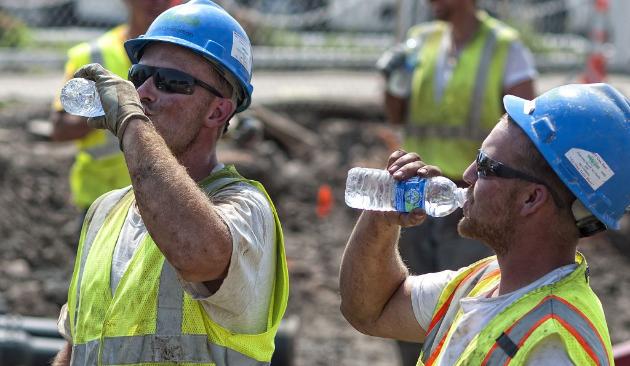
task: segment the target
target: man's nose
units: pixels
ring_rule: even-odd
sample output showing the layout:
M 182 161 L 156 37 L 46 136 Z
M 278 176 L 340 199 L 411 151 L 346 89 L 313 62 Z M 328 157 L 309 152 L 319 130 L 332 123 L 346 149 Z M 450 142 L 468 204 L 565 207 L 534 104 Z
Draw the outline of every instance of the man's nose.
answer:
M 474 184 L 478 178 L 476 166 L 476 162 L 474 160 L 467 168 L 463 173 L 463 177 L 464 181 L 470 185 Z

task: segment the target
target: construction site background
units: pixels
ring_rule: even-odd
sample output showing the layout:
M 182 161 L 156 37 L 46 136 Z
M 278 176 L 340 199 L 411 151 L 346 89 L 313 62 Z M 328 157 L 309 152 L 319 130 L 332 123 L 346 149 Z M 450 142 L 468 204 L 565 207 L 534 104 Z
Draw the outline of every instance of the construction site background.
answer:
M 347 170 L 354 166 L 383 167 L 397 133 L 385 124 L 382 107 L 382 79 L 373 66 L 380 53 L 402 37 L 407 26 L 430 17 L 423 0 L 229 0 L 218 1 L 245 24 L 254 44 L 254 103 L 228 136 L 218 154 L 222 161 L 235 163 L 244 175 L 264 182 L 277 205 L 285 231 L 291 278 L 291 295 L 287 317 L 297 320 L 293 365 L 393 365 L 398 355 L 392 342 L 365 336 L 352 329 L 339 313 L 338 272 L 342 250 L 358 213 L 344 205 L 343 192 Z M 124 7 L 117 1 L 70 0 L 0 0 L 0 208 L 0 312 L 54 318 L 64 302 L 73 264 L 78 211 L 70 204 L 67 176 L 76 149 L 71 143 L 53 144 L 46 139 L 50 104 L 63 82 L 63 66 L 68 46 L 93 39 L 114 24 L 124 21 Z M 563 84 L 600 78 L 630 96 L 630 31 L 624 23 L 623 14 L 630 14 L 630 2 L 623 0 L 478 0 L 490 12 L 520 30 L 526 43 L 533 50 L 540 73 L 537 94 Z M 580 249 L 586 254 L 591 270 L 591 285 L 602 300 L 614 344 L 630 339 L 630 225 L 626 218 L 621 233 L 604 233 L 581 242 Z

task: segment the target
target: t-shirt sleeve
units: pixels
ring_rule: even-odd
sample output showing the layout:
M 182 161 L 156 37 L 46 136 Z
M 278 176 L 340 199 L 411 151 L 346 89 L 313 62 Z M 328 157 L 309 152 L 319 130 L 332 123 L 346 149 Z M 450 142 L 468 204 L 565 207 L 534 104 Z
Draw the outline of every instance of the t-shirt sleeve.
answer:
M 538 75 L 535 65 L 534 57 L 530 51 L 522 42 L 517 40 L 511 43 L 509 50 L 503 77 L 503 86 L 504 90 L 507 90 L 523 81 L 535 79 Z
M 534 348 L 530 353 L 530 355 L 525 363 L 525 366 L 550 365 L 559 366 L 574 366 L 574 364 L 571 360 L 559 335 L 552 335 L 545 338 L 539 343 Z
M 273 284 L 275 269 L 275 223 L 270 206 L 264 194 L 248 184 L 239 183 L 221 189 L 212 199 L 219 214 L 229 228 L 233 243 L 232 253 L 227 275 L 216 293 L 211 294 L 203 283 L 192 283 L 179 279 L 184 289 L 194 299 L 202 301 L 205 309 L 214 321 L 234 331 L 244 331 L 249 333 L 265 329 L 269 301 Z
M 435 308 L 438 302 L 441 293 L 448 283 L 457 273 L 456 271 L 447 270 L 439 272 L 425 274 L 417 276 L 413 276 L 410 278 L 412 286 L 411 291 L 412 307 L 417 320 L 422 329 L 427 330 L 429 325 Z
M 57 322 L 57 328 L 60 335 L 67 341 L 72 342 L 72 338 L 70 328 L 70 324 L 68 308 L 67 303 L 62 306 Z

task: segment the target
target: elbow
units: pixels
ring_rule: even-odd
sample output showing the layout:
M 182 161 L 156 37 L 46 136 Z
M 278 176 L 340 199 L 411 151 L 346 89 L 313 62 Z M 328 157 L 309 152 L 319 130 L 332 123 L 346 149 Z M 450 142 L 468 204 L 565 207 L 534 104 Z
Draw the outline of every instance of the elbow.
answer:
M 222 280 L 226 277 L 230 263 L 230 256 L 220 258 L 216 258 L 220 256 L 191 258 L 186 256 L 179 256 L 176 258 L 167 258 L 170 264 L 175 268 L 181 279 L 187 282 L 195 283 L 218 280 Z
M 374 321 L 365 317 L 361 317 L 356 310 L 348 306 L 342 301 L 340 308 L 341 313 L 351 326 L 363 334 L 371 336 L 377 336 L 374 325 L 375 323 Z
M 179 275 L 181 279 L 187 282 L 194 283 L 198 283 L 219 280 L 221 280 L 225 278 L 227 274 L 227 268 L 223 271 L 217 271 L 199 270 L 195 268 L 180 268 L 176 266 L 173 266 Z

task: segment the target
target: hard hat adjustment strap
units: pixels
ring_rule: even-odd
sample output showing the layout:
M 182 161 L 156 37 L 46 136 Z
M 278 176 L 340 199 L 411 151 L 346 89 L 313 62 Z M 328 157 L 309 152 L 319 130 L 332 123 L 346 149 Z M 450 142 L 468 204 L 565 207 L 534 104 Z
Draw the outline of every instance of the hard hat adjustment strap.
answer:
M 599 232 L 603 231 L 607 229 L 604 223 L 603 223 L 588 210 L 578 198 L 573 203 L 571 207 L 572 212 L 574 217 L 576 221 L 576 225 L 579 231 L 579 237 L 581 238 L 591 236 Z

